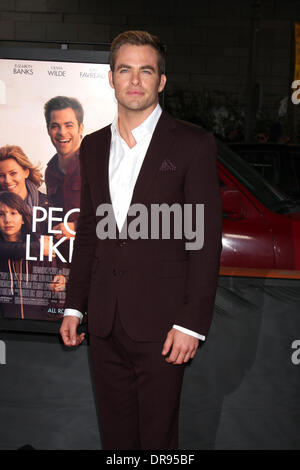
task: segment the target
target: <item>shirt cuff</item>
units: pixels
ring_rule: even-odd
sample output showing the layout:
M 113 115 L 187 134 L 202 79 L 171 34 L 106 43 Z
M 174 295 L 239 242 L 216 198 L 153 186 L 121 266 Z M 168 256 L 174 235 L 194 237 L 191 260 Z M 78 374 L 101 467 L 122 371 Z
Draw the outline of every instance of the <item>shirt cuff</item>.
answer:
M 70 308 L 66 308 L 64 312 L 64 317 L 67 316 L 75 316 L 79 318 L 81 323 L 83 316 L 81 312 L 75 309 Z
M 184 333 L 192 336 L 203 341 L 207 338 L 206 337 L 193 331 L 177 325 L 173 325 L 173 329 L 174 328 Z

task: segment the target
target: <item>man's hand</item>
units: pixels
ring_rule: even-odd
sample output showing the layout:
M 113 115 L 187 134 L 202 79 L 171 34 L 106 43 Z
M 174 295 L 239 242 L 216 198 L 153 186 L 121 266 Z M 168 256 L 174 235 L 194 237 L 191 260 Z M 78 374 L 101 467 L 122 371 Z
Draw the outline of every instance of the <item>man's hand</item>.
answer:
M 51 290 L 55 291 L 53 292 L 58 292 L 66 290 L 65 289 L 66 284 L 66 280 L 65 276 L 61 275 L 56 275 L 53 280 L 51 284 Z
M 85 334 L 83 333 L 82 332 L 79 336 L 77 333 L 77 328 L 80 322 L 79 318 L 75 316 L 71 315 L 69 316 L 65 316 L 61 325 L 60 329 L 60 333 L 62 338 L 65 345 L 69 347 L 73 346 L 77 346 L 81 344 L 83 342 Z
M 167 362 L 173 364 L 180 364 L 185 363 L 195 356 L 199 343 L 198 339 L 190 335 L 184 333 L 174 328 L 172 328 L 169 332 L 165 341 L 162 352 L 162 355 L 166 356 L 171 349 L 169 356 L 165 358 Z
M 65 226 L 64 223 L 59 223 L 53 227 L 54 230 L 58 230 L 62 233 L 57 233 L 54 235 L 56 239 L 60 239 L 63 237 L 67 237 L 65 238 L 69 239 L 75 236 L 73 233 L 70 233 Z M 67 224 L 69 228 L 72 232 L 75 232 L 75 223 L 73 222 L 68 222 L 68 224 Z

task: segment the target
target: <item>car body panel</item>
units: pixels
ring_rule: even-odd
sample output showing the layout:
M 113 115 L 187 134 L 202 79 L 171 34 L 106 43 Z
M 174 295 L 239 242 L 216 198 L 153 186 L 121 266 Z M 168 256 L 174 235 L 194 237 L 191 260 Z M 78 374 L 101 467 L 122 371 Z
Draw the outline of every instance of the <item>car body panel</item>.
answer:
M 300 270 L 300 209 L 296 208 L 294 212 L 280 213 L 280 210 L 271 210 L 256 196 L 254 189 L 252 192 L 243 182 L 247 176 L 247 172 L 253 172 L 252 168 L 245 161 L 239 169 L 240 173 L 233 174 L 230 167 L 224 165 L 223 159 L 219 155 L 218 167 L 223 203 L 223 227 L 221 263 L 221 267 L 227 267 L 267 269 Z M 279 208 L 281 202 L 285 204 L 284 195 L 279 195 Z M 265 181 L 259 174 L 261 188 Z M 278 191 L 274 188 L 274 194 Z

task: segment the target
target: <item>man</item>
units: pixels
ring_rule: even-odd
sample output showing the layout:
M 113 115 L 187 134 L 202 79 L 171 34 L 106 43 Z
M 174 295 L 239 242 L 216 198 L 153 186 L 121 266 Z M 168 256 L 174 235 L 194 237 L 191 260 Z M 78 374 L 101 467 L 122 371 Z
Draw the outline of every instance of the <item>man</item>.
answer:
M 65 316 L 60 331 L 66 346 L 80 345 L 85 336 L 76 332 L 82 315 L 87 311 L 91 354 L 102 432 L 103 449 L 176 449 L 178 445 L 178 416 L 180 395 L 185 364 L 195 355 L 200 340 L 205 339 L 210 326 L 216 289 L 221 241 L 221 206 L 216 167 L 216 149 L 213 137 L 198 127 L 175 120 L 159 107 L 158 98 L 166 83 L 164 71 L 164 48 L 157 38 L 144 31 L 130 31 L 121 34 L 112 42 L 109 79 L 118 103 L 118 114 L 113 124 L 84 138 L 81 147 L 81 169 L 82 181 L 81 210 L 75 242 L 71 272 L 67 293 Z M 129 208 L 138 203 L 149 210 L 156 204 L 191 204 L 194 210 L 197 204 L 205 204 L 205 241 L 202 249 L 186 251 L 186 239 L 176 237 L 153 239 L 122 237 L 123 229 L 132 219 Z M 97 222 L 102 220 L 96 207 L 112 203 L 118 230 L 118 238 L 99 239 L 96 234 Z
M 45 174 L 45 179 L 47 194 L 54 206 L 63 208 L 63 215 L 71 209 L 79 208 L 80 204 L 80 187 L 81 183 L 80 176 L 79 150 L 82 138 L 83 128 L 83 118 L 84 114 L 82 106 L 77 99 L 64 96 L 58 96 L 51 99 L 45 104 L 44 109 L 48 133 L 57 153 L 53 157 L 48 164 Z M 70 231 L 67 230 L 63 223 L 59 224 L 54 228 L 61 231 L 57 238 L 65 236 L 69 239 L 76 230 L 76 221 L 78 218 L 78 212 L 74 212 L 69 219 L 69 224 Z

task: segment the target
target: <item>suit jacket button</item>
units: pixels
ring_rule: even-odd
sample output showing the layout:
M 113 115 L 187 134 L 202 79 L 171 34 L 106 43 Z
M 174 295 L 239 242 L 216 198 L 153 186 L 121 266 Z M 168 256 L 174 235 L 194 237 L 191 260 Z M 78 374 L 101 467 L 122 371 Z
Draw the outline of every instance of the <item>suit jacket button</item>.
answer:
M 122 247 L 126 245 L 128 243 L 124 240 L 119 240 L 116 242 L 117 246 Z

